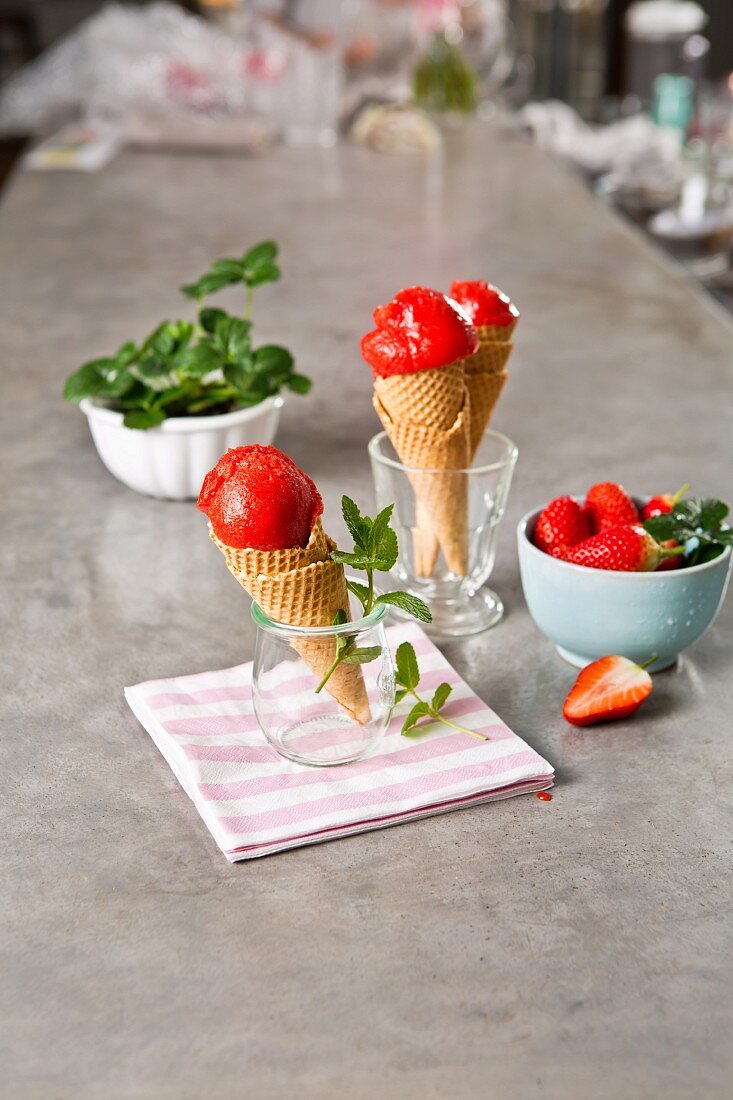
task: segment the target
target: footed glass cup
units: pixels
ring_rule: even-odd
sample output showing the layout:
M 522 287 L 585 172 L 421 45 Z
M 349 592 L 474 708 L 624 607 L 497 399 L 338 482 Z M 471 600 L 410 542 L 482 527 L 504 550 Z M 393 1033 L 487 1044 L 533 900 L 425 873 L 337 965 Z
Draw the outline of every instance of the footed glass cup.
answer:
M 503 516 L 518 452 L 514 443 L 501 433 L 488 429 L 482 440 L 470 469 L 445 471 L 410 468 L 401 463 L 386 433 L 382 431 L 372 438 L 368 447 L 379 509 L 395 503 L 392 523 L 398 534 L 400 557 L 391 573 L 400 588 L 408 590 L 427 602 L 434 620 L 424 628 L 428 634 L 443 636 L 462 636 L 481 632 L 497 624 L 503 616 L 503 604 L 498 595 L 484 586 L 493 571 L 499 526 Z M 431 528 L 424 501 L 440 500 L 443 513 L 450 510 L 445 503 L 453 497 L 460 501 L 467 524 L 464 541 L 466 565 L 458 572 L 455 547 L 450 564 Z
M 253 700 L 255 713 L 265 737 L 282 756 L 301 764 L 324 766 L 350 763 L 363 757 L 381 737 L 389 719 L 395 697 L 394 669 L 384 627 L 387 606 L 381 605 L 363 618 L 339 626 L 297 627 L 270 620 L 254 602 L 250 613 L 257 628 L 253 673 Z M 361 664 L 341 663 L 325 683 L 321 685 L 336 658 L 347 647 L 368 651 L 369 662 Z

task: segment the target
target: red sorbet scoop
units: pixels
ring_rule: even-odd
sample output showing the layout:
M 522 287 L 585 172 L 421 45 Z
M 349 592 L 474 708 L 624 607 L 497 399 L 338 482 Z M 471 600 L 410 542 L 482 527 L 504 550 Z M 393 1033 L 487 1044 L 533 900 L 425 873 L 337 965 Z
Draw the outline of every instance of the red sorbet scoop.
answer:
M 323 502 L 315 484 L 288 456 L 271 446 L 252 445 L 229 449 L 205 477 L 198 499 L 198 506 L 208 517 L 219 540 L 232 548 L 271 551 L 306 546 L 316 520 L 323 513 Z
M 475 326 L 506 326 L 517 320 L 519 312 L 504 293 L 484 280 L 474 281 L 455 281 L 451 284 L 450 297 L 456 301 L 467 314 Z
M 425 287 L 412 287 L 400 291 L 387 305 L 379 307 L 373 312 L 377 328 L 364 336 L 361 342 L 362 355 L 378 378 L 448 365 L 473 353 L 479 347 L 474 328 L 450 303 L 443 294 Z

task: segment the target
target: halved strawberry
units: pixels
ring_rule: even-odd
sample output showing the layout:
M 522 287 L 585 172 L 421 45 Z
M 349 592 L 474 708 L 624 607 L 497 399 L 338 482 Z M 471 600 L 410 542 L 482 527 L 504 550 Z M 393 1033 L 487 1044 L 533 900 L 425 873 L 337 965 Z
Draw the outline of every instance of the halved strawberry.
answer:
M 641 666 L 622 656 L 605 656 L 593 662 L 581 671 L 564 704 L 563 715 L 567 721 L 576 726 L 586 726 L 599 722 L 624 718 L 635 712 L 652 691 L 652 679 L 648 672 Z

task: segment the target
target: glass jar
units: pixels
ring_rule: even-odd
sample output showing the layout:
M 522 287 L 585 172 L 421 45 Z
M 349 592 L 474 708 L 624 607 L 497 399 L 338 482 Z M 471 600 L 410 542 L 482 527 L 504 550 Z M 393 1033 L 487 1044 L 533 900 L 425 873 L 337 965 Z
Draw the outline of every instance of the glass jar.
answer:
M 301 764 L 323 766 L 345 764 L 362 758 L 381 738 L 395 702 L 394 668 L 383 624 L 388 608 L 382 604 L 363 618 L 337 626 L 311 627 L 293 626 L 270 620 L 254 602 L 250 613 L 257 628 L 253 673 L 253 700 L 255 713 L 265 737 L 280 755 Z M 337 663 L 338 656 L 346 656 L 346 660 Z
M 441 636 L 461 636 L 481 632 L 498 623 L 503 616 L 503 604 L 499 596 L 485 585 L 493 570 L 499 527 L 503 516 L 518 452 L 514 443 L 499 432 L 487 429 L 476 453 L 473 468 L 462 470 L 434 470 L 406 467 L 400 461 L 385 431 L 371 438 L 369 449 L 377 502 L 380 509 L 394 502 L 393 525 L 398 534 L 399 556 L 392 575 L 398 587 L 414 594 L 427 603 L 432 614 L 432 623 L 424 627 L 426 633 Z M 465 571 L 460 573 L 450 563 L 431 528 L 431 511 L 437 513 L 436 502 L 444 519 L 450 514 L 450 503 L 453 499 L 465 528 Z

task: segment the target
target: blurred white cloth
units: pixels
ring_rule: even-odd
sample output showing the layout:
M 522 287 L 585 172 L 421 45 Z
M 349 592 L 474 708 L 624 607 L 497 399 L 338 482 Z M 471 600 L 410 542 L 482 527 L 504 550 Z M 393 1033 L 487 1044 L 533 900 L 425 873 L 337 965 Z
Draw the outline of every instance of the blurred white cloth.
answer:
M 639 114 L 605 126 L 592 126 L 584 122 L 570 106 L 558 100 L 526 105 L 520 113 L 520 120 L 531 132 L 540 147 L 567 159 L 586 172 L 593 174 L 612 172 L 623 175 L 633 171 L 649 172 L 653 168 L 675 167 L 679 161 L 680 149 L 680 137 L 676 131 L 656 126 L 647 115 Z

